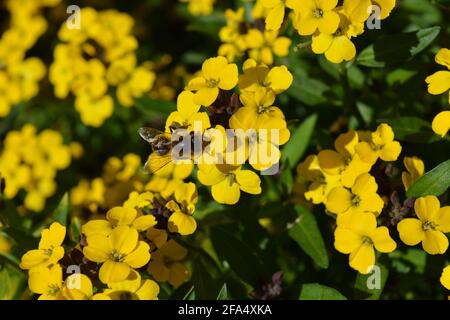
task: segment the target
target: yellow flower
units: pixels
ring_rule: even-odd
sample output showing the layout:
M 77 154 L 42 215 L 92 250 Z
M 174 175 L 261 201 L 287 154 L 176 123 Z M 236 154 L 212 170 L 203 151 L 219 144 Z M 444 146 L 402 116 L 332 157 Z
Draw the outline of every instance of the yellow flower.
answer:
M 323 150 L 318 155 L 319 167 L 326 173 L 332 175 L 340 175 L 342 185 L 348 188 L 352 187 L 356 178 L 363 173 L 369 172 L 371 168 L 370 164 L 362 160 L 355 151 L 355 147 L 358 143 L 359 140 L 358 135 L 355 131 L 351 131 L 340 135 L 335 142 L 335 147 L 337 151 L 331 150 Z
M 38 249 L 28 251 L 21 259 L 20 267 L 23 269 L 30 269 L 38 267 L 45 267 L 49 265 L 57 263 L 64 255 L 64 249 L 62 246 L 65 236 L 66 232 L 66 228 L 58 223 L 54 221 L 48 229 L 44 229 L 41 233 L 41 238 L 39 244 Z
M 450 71 L 439 71 L 426 78 L 426 82 L 428 85 L 428 92 L 433 95 L 439 95 L 449 90 L 450 88 Z M 440 49 L 435 58 L 435 62 L 446 67 L 450 70 L 450 50 L 444 48 Z M 450 102 L 450 91 L 449 93 L 449 104 Z
M 278 31 L 268 31 L 262 32 L 257 29 L 250 29 L 245 38 L 248 44 L 249 48 L 249 57 L 253 59 L 258 62 L 263 63 L 267 65 L 272 65 L 274 61 L 273 54 L 279 57 L 284 57 L 288 55 L 290 46 L 292 41 L 286 37 L 278 37 Z
M 62 295 L 61 291 L 63 284 L 62 269 L 59 264 L 55 264 L 49 268 L 45 267 L 38 267 L 30 270 L 29 275 L 28 284 L 31 291 L 40 295 L 38 299 L 41 300 L 63 300 L 64 298 Z
M 340 179 L 340 175 L 330 175 L 326 173 L 320 168 L 317 156 L 311 155 L 306 158 L 304 162 L 300 163 L 297 168 L 297 174 L 305 180 L 310 182 L 308 189 L 304 194 L 305 199 L 311 201 L 315 204 L 325 203 L 327 199 L 329 192 L 336 187 L 341 186 Z
M 201 129 L 205 130 L 211 126 L 209 118 L 207 112 L 199 112 L 200 108 L 199 104 L 194 103 L 195 96 L 192 92 L 188 91 L 184 91 L 180 93 L 177 99 L 177 111 L 170 114 L 166 121 L 166 125 L 165 132 L 171 132 L 170 127 L 175 123 L 177 123 L 190 132 L 194 131 L 194 123 L 201 124 Z
M 188 2 L 188 10 L 192 15 L 196 16 L 203 15 L 201 16 L 206 16 L 210 15 L 213 11 L 213 6 L 215 2 L 215 0 L 179 0 L 184 2 Z
M 93 300 L 158 300 L 159 289 L 160 290 L 158 285 L 155 281 L 151 280 L 142 280 L 140 274 L 132 269 L 127 278 L 121 281 L 108 283 L 108 289 L 106 289 L 101 293 L 97 294 L 92 297 Z
M 75 104 L 75 108 L 80 114 L 82 122 L 86 125 L 94 127 L 100 127 L 104 122 L 108 118 L 113 114 L 114 107 L 113 99 L 108 95 L 103 96 L 99 98 L 95 98 L 88 95 L 82 94 L 76 97 Z
M 281 25 L 283 22 L 285 14 L 285 6 L 293 9 L 294 3 L 295 5 L 295 0 L 261 0 L 261 5 L 268 11 L 267 16 L 265 20 L 267 30 L 276 30 L 280 29 Z
M 174 232 L 178 233 L 182 235 L 188 235 L 193 233 L 196 229 L 197 225 L 195 220 L 192 216 L 195 210 L 195 205 L 198 201 L 198 197 L 197 190 L 195 184 L 191 183 L 187 183 L 179 187 L 175 192 L 175 200 L 170 200 L 166 205 L 167 208 L 172 211 L 168 221 L 168 229 L 170 232 Z
M 61 293 L 64 298 L 68 300 L 89 300 L 93 295 L 93 288 L 91 280 L 85 275 L 80 273 L 76 273 L 67 277 L 62 288 L 61 289 Z
M 233 129 L 243 129 L 242 133 L 236 132 L 237 140 L 241 147 L 235 150 L 234 156 L 232 162 L 227 159 L 226 163 L 234 165 L 238 165 L 244 163 L 236 158 L 241 155 L 237 154 L 241 148 L 245 148 L 241 154 L 246 155 L 248 154 L 248 159 L 250 164 L 254 169 L 262 171 L 270 168 L 274 165 L 278 163 L 281 155 L 279 146 L 284 144 L 290 139 L 290 131 L 284 118 L 261 118 L 263 117 L 252 118 L 253 111 L 246 111 L 233 116 L 230 120 L 230 127 Z
M 150 261 L 147 270 L 157 282 L 169 282 L 169 284 L 176 288 L 189 279 L 189 271 L 180 261 L 184 259 L 187 254 L 187 250 L 172 239 L 165 244 L 158 250 L 152 253 L 152 257 Z
M 338 0 L 305 0 L 295 2 L 295 6 L 293 9 L 297 12 L 298 22 L 295 23 L 298 27 L 298 31 L 300 35 L 313 35 L 318 29 L 320 33 L 331 34 L 335 33 L 339 25 L 340 17 L 334 10 L 338 3 Z
M 157 248 L 160 248 L 167 242 L 168 238 L 168 234 L 166 230 L 164 229 L 157 229 L 152 227 L 148 229 L 146 233 L 146 237 L 150 240 L 152 245 Z
M 396 161 L 401 152 L 401 146 L 399 142 L 394 140 L 394 133 L 391 127 L 384 123 L 379 125 L 376 131 L 372 133 L 370 141 L 363 141 L 356 145 L 355 149 L 361 159 L 373 165 L 380 157 L 384 161 Z
M 244 106 L 240 108 L 235 112 L 230 120 L 230 126 L 233 127 L 231 123 L 236 120 L 240 122 L 249 123 L 250 121 L 249 128 L 257 128 L 262 123 L 273 118 L 285 119 L 283 112 L 277 107 L 273 106 L 275 99 L 275 94 L 273 91 L 263 87 L 259 87 L 252 91 L 244 91 L 240 96 L 240 100 Z
M 153 215 L 145 215 L 139 214 L 138 216 L 138 211 L 136 209 L 128 207 L 114 207 L 107 212 L 106 216 L 107 220 L 92 220 L 88 222 L 82 226 L 82 232 L 85 236 L 89 237 L 95 234 L 110 235 L 114 228 L 120 226 L 128 226 L 133 228 L 140 232 L 144 231 L 153 226 L 157 223 Z
M 88 245 L 83 248 L 83 252 L 87 259 L 99 263 L 103 263 L 100 268 L 99 279 L 104 283 L 116 282 L 125 280 L 129 275 L 131 268 L 141 268 L 150 260 L 149 245 L 143 241 L 139 241 L 138 236 L 138 232 L 134 229 L 127 226 L 118 226 L 108 236 L 103 234 L 94 234 L 86 238 Z
M 211 186 L 212 195 L 215 201 L 219 203 L 232 205 L 237 203 L 240 197 L 241 191 L 252 194 L 260 194 L 262 191 L 260 185 L 261 181 L 258 175 L 252 171 L 248 170 L 242 170 L 240 166 L 222 165 L 211 165 L 206 164 L 202 165 L 199 165 L 198 179 L 203 185 Z
M 416 245 L 421 242 L 424 250 L 428 253 L 434 255 L 439 254 L 443 254 L 447 251 L 448 245 L 448 240 L 444 233 L 450 232 L 450 206 L 440 208 L 440 203 L 437 197 L 433 196 L 425 196 L 427 197 L 418 198 L 414 203 L 415 212 L 418 218 L 407 218 L 400 221 L 397 227 L 401 240 L 406 244 L 412 246 Z
M 238 81 L 238 70 L 236 64 L 229 64 L 226 58 L 219 56 L 220 57 L 210 58 L 203 63 L 202 68 L 201 76 L 194 78 L 188 83 L 187 90 L 196 91 L 194 99 L 194 103 L 205 106 L 210 106 L 216 99 L 219 93 L 219 89 L 226 90 L 230 90 L 234 88 Z
M 448 266 L 444 268 L 441 276 L 440 279 L 441 284 L 447 289 L 450 290 L 450 266 Z
M 442 137 L 443 137 L 447 134 L 450 129 L 450 111 L 442 111 L 434 118 L 432 124 L 432 128 L 434 132 Z
M 120 84 L 117 89 L 117 96 L 119 101 L 123 106 L 127 107 L 131 107 L 134 103 L 134 99 L 142 96 L 146 93 L 152 89 L 155 79 L 155 74 L 146 68 L 141 66 L 135 69 L 132 73 L 127 81 Z
M 377 193 L 378 186 L 373 176 L 368 173 L 364 173 L 359 176 L 350 190 L 342 187 L 335 187 L 329 192 L 326 203 L 327 210 L 338 215 L 338 226 L 341 220 L 342 221 L 339 215 L 345 215 L 344 221 L 353 214 L 359 212 L 368 212 L 373 214 L 376 216 L 380 214 L 383 208 L 384 204 L 383 200 Z
M 375 264 L 375 249 L 380 252 L 387 253 L 394 251 L 396 248 L 396 242 L 390 237 L 388 228 L 384 227 L 377 227 L 376 217 L 373 214 L 365 212 L 359 212 L 354 214 L 345 226 L 338 226 L 335 231 L 335 240 L 334 244 L 336 249 L 340 252 L 346 254 L 350 254 L 349 259 L 349 263 L 352 268 L 363 274 L 367 274 L 371 271 L 371 267 Z
M 356 48 L 350 39 L 354 35 L 351 27 L 351 22 L 345 14 L 343 10 L 339 11 L 340 22 L 336 31 L 331 34 L 316 32 L 312 37 L 312 49 L 315 54 L 325 54 L 325 56 L 329 61 L 337 64 L 346 61 L 352 60 L 356 54 Z
M 2 254 L 6 254 L 10 252 L 12 245 L 8 238 L 4 235 L 5 234 L 0 233 L 0 255 Z M 0 177 L 1 179 L 1 175 Z
M 274 67 L 270 69 L 264 65 L 258 65 L 256 61 L 252 59 L 248 59 L 244 64 L 244 74 L 241 75 L 239 79 L 239 86 L 241 90 L 254 91 L 259 87 L 264 87 L 273 90 L 275 94 L 280 94 L 289 88 L 293 81 L 293 77 L 286 66 L 282 66 Z
M 408 172 L 402 172 L 402 181 L 406 191 L 411 187 L 416 180 L 417 180 L 424 174 L 425 170 L 424 162 L 420 159 L 419 158 L 414 156 L 415 157 L 405 157 L 403 161 L 404 164 L 407 171 Z

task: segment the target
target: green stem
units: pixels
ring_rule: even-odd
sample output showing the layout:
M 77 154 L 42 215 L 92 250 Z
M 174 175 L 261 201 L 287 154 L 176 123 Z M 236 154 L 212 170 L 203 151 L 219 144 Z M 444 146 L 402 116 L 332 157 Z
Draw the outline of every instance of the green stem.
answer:
M 357 107 L 357 106 L 353 91 L 350 85 L 348 77 L 348 72 L 344 62 L 340 66 L 340 80 L 342 87 L 344 91 L 344 103 L 345 113 L 349 115 L 354 114 L 357 119 L 360 127 L 366 128 L 366 124 L 364 120 Z

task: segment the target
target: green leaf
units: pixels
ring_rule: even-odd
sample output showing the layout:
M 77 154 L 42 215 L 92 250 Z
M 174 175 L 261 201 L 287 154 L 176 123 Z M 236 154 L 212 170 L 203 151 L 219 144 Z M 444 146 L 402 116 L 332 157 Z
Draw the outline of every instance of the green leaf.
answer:
M 69 231 L 69 235 L 70 239 L 76 243 L 78 243 L 80 239 L 81 231 L 81 223 L 79 218 L 77 217 L 72 217 L 71 219 Z
M 176 104 L 172 101 L 167 101 L 155 99 L 145 96 L 135 101 L 135 105 L 139 111 L 150 119 L 156 116 L 168 116 L 170 112 L 175 111 L 176 109 Z
M 26 285 L 26 277 L 24 273 L 6 264 L 2 264 L 4 265 L 0 265 L 0 300 L 10 300 L 19 298 L 21 293 Z
M 412 117 L 407 116 L 393 119 L 380 119 L 379 122 L 380 123 L 384 122 L 390 125 L 394 131 L 395 135 L 395 139 L 402 141 L 417 143 L 426 143 L 433 142 L 439 140 L 439 136 L 435 135 L 431 128 L 430 123 L 422 119 L 417 117 Z
M 378 262 L 376 266 L 378 267 L 365 275 L 358 273 L 355 282 L 355 299 L 378 300 L 383 290 L 387 280 L 389 274 L 389 270 L 382 264 Z
M 300 78 L 294 78 L 294 81 L 290 88 L 287 92 L 288 95 L 297 100 L 300 101 L 309 106 L 314 106 L 328 102 L 327 101 L 326 96 L 326 92 L 330 90 L 330 87 L 321 81 L 314 79 L 310 78 L 306 75 Z
M 227 261 L 230 267 L 236 274 L 236 275 L 249 284 L 253 285 L 257 285 L 260 277 L 260 273 L 263 268 L 261 261 L 254 251 L 245 243 L 224 229 L 219 227 L 214 227 L 211 231 L 211 239 L 214 247 L 217 253 L 220 258 Z
M 65 193 L 60 202 L 55 210 L 53 217 L 53 220 L 60 223 L 61 225 L 66 226 L 69 213 L 70 213 L 70 206 L 69 202 L 68 193 Z
M 288 143 L 284 147 L 282 151 L 282 160 L 285 161 L 287 160 L 291 166 L 295 166 L 300 160 L 304 154 L 309 144 L 312 135 L 316 125 L 318 117 L 317 114 L 313 114 L 308 117 L 294 130 L 290 139 Z
M 421 177 L 409 188 L 407 192 L 407 196 L 416 198 L 428 195 L 440 196 L 442 194 L 450 187 L 450 160 L 447 160 L 436 167 Z
M 299 299 L 302 300 L 346 300 L 348 299 L 339 292 L 333 288 L 332 288 L 316 283 L 303 284 L 302 287 Z
M 31 235 L 25 231 L 21 230 L 12 227 L 8 227 L 4 229 L 1 230 L 13 239 L 16 243 L 20 245 L 19 248 L 23 250 L 24 251 L 35 249 L 38 247 L 39 239 L 36 238 Z
M 294 182 L 294 178 L 292 172 L 288 164 L 288 166 L 282 170 L 281 179 L 281 183 L 284 187 L 287 194 L 291 194 Z
M 228 285 L 224 284 L 221 289 L 218 295 L 216 300 L 228 300 L 228 293 L 227 286 Z
M 289 230 L 289 236 L 294 240 L 295 240 L 305 253 L 312 258 L 319 267 L 326 269 L 329 265 L 329 261 L 327 251 L 321 234 L 317 224 L 315 216 L 305 208 L 296 205 L 295 209 L 299 216 L 298 218 Z
M 216 283 L 211 275 L 209 270 L 205 266 L 201 258 L 200 257 L 194 260 L 194 269 L 193 273 L 192 280 L 194 287 L 195 295 L 196 299 L 204 299 L 211 300 L 216 299 L 219 290 L 218 289 Z
M 405 62 L 411 59 L 422 51 L 432 43 L 435 38 L 440 34 L 440 27 L 433 27 L 415 31 L 381 37 L 373 44 L 364 49 L 357 57 L 356 61 L 359 65 L 382 68 L 393 65 Z

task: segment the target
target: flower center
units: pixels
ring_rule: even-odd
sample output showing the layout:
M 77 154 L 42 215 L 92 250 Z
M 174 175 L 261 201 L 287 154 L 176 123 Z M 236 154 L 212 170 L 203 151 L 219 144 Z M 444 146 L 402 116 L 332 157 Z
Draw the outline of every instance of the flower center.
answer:
M 373 242 L 370 237 L 366 236 L 363 236 L 362 239 L 362 243 L 365 244 L 369 245 L 373 245 Z
M 213 88 L 217 87 L 220 81 L 220 79 L 208 79 L 207 82 L 207 84 L 209 88 Z
M 52 295 L 52 296 L 56 295 L 59 291 L 61 289 L 57 286 L 59 285 L 54 284 L 50 284 L 48 287 L 48 295 Z
M 229 184 L 230 188 L 236 180 L 235 175 L 236 174 L 231 173 L 227 173 L 226 175 L 226 179 L 228 179 Z
M 356 195 L 354 195 L 352 199 L 352 202 L 353 206 L 359 206 L 359 205 L 361 201 L 360 197 Z
M 44 254 L 50 257 L 51 256 L 53 252 L 54 247 L 53 245 L 49 247 L 50 248 L 44 249 Z
M 434 230 L 436 229 L 436 225 L 431 221 L 429 221 L 425 222 L 422 226 L 423 230 L 425 231 Z
M 260 105 L 259 107 L 258 105 L 257 112 L 259 114 L 261 114 L 269 111 L 270 109 L 270 107 L 265 107 L 267 106 Z
M 124 255 L 117 251 L 118 250 L 113 250 L 110 255 L 110 259 L 114 261 L 115 262 L 122 262 L 123 258 L 124 260 Z
M 313 11 L 313 15 L 315 19 L 316 18 L 318 19 L 323 17 L 323 10 L 319 8 L 315 8 Z
M 342 36 L 344 33 L 342 29 L 341 28 L 340 26 L 335 32 L 333 35 L 335 37 Z

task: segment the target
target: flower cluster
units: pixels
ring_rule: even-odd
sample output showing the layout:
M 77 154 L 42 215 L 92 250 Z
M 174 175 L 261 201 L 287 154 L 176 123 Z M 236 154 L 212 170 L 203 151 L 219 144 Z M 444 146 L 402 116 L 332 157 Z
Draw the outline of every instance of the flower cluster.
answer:
M 262 0 L 262 5 L 269 11 L 265 20 L 267 30 L 279 30 L 285 19 L 285 9 L 289 8 L 293 10 L 292 16 L 293 26 L 301 36 L 312 36 L 312 42 L 311 46 L 314 53 L 319 54 L 324 54 L 327 59 L 334 63 L 340 63 L 343 61 L 350 61 L 355 57 L 356 49 L 351 38 L 361 35 L 364 31 L 365 23 L 369 18 L 372 12 L 372 6 L 376 6 L 379 13 L 375 18 L 380 20 L 387 18 L 394 7 L 396 2 L 395 0 L 378 1 L 364 0 L 344 0 L 342 6 L 338 6 L 338 0 Z
M 374 177 L 370 173 L 378 159 L 389 162 L 397 160 L 401 151 L 401 146 L 394 138 L 394 134 L 391 128 L 386 124 L 380 124 L 375 132 L 362 132 L 350 131 L 339 136 L 335 142 L 335 150 L 321 150 L 318 155 L 308 156 L 306 160 L 300 164 L 297 169 L 299 176 L 310 184 L 307 190 L 304 194 L 306 199 L 311 201 L 315 204 L 324 204 L 328 212 L 336 215 L 335 246 L 338 251 L 350 255 L 349 260 L 350 266 L 362 273 L 368 273 L 375 262 L 375 250 L 382 252 L 391 252 L 396 249 L 396 244 L 390 236 L 387 228 L 383 226 L 377 227 L 377 219 L 385 205 L 381 196 L 377 193 L 378 185 Z M 405 172 L 405 180 L 409 177 Z
M 4 141 L 4 147 L 0 156 L 0 172 L 5 181 L 4 195 L 10 199 L 20 195 L 21 190 L 25 190 L 24 201 L 24 205 L 27 209 L 39 212 L 44 208 L 46 199 L 53 195 L 57 188 L 55 180 L 58 170 L 66 169 L 70 165 L 72 156 L 70 147 L 63 144 L 63 138 L 59 132 L 47 129 L 37 134 L 36 129 L 33 125 L 27 124 L 19 131 L 10 131 Z
M 7 116 L 13 106 L 29 100 L 38 94 L 39 90 L 38 82 L 44 77 L 46 70 L 44 65 L 41 60 L 35 57 L 27 57 L 27 51 L 33 47 L 39 38 L 47 30 L 47 23 L 41 14 L 42 7 L 57 5 L 61 0 L 44 0 L 34 1 L 32 0 L 20 1 L 9 0 L 5 3 L 10 14 L 10 27 L 0 36 L 0 118 Z
M 228 8 L 225 14 L 227 24 L 219 31 L 219 37 L 223 43 L 218 50 L 218 54 L 227 57 L 228 61 L 233 61 L 237 58 L 241 57 L 247 52 L 249 57 L 260 63 L 271 65 L 274 63 L 274 55 L 278 57 L 283 57 L 287 56 L 292 41 L 288 38 L 279 36 L 279 30 L 266 30 L 264 21 L 267 11 L 263 8 L 261 0 L 258 0 L 254 6 L 250 15 L 252 20 L 248 21 L 249 18 L 244 7 L 240 7 L 236 12 Z
M 215 0 L 179 0 L 182 2 L 187 2 L 188 4 L 187 8 L 188 8 L 189 13 L 195 16 L 207 16 L 211 14 L 213 12 Z
M 438 71 L 425 79 L 428 86 L 428 93 L 435 95 L 439 95 L 449 91 L 449 98 L 448 102 L 450 105 L 450 71 Z M 443 111 L 436 115 L 432 123 L 432 128 L 435 133 L 443 137 L 445 136 L 450 129 L 450 112 L 449 110 Z M 450 70 L 450 49 L 440 49 L 435 58 L 435 62 L 446 67 Z
M 54 53 L 54 61 L 50 69 L 50 80 L 54 87 L 55 95 L 62 100 L 72 93 L 75 97 L 75 108 L 80 114 L 82 122 L 87 125 L 95 127 L 101 126 L 105 120 L 112 115 L 114 108 L 114 100 L 110 93 L 109 87 L 115 88 L 115 94 L 120 104 L 125 107 L 133 106 L 134 100 L 149 92 L 153 85 L 155 74 L 144 65 L 137 65 L 136 50 L 138 46 L 137 40 L 131 34 L 134 21 L 129 15 L 112 10 L 97 12 L 94 8 L 82 8 L 80 14 L 83 18 L 79 29 L 71 29 L 64 23 L 59 32 L 59 39 L 63 42 L 56 46 Z
M 66 253 L 63 246 L 67 229 L 56 222 L 42 232 L 38 249 L 28 251 L 22 258 L 20 265 L 22 269 L 29 270 L 29 286 L 31 291 L 40 295 L 38 299 L 97 300 L 121 300 L 138 299 L 145 300 L 158 299 L 159 285 L 153 280 L 143 278 L 142 274 L 147 273 L 159 283 L 167 282 L 176 288 L 189 279 L 189 271 L 182 261 L 187 255 L 188 251 L 175 240 L 179 235 L 190 235 L 196 230 L 196 222 L 192 216 L 198 196 L 194 183 L 187 183 L 180 186 L 172 196 L 166 197 L 149 192 L 140 193 L 133 191 L 123 205 L 111 208 L 106 214 L 105 218 L 90 220 L 81 227 L 82 236 L 79 245 Z
M 179 94 L 177 101 L 177 111 L 171 113 L 166 121 L 165 132 L 161 137 L 144 137 L 152 144 L 153 152 L 149 157 L 146 167 L 153 173 L 170 163 L 172 154 L 169 149 L 160 148 L 166 143 L 171 144 L 170 140 L 179 128 L 188 134 L 189 145 L 191 138 L 200 135 L 206 144 L 205 148 L 197 152 L 188 153 L 189 157 L 175 163 L 187 165 L 198 164 L 197 178 L 203 185 L 211 186 L 212 196 L 218 203 L 233 205 L 239 201 L 241 191 L 252 194 L 261 194 L 260 177 L 254 172 L 243 167 L 247 161 L 256 170 L 262 171 L 270 169 L 279 162 L 280 156 L 279 146 L 285 144 L 289 139 L 290 135 L 283 112 L 274 105 L 276 95 L 288 89 L 292 82 L 292 76 L 284 65 L 271 68 L 250 59 L 244 63 L 243 74 L 239 76 L 237 65 L 230 63 L 223 56 L 213 58 L 207 59 L 203 64 L 201 72 L 189 82 L 185 90 Z M 276 139 L 267 131 L 276 132 Z M 199 111 L 203 105 L 206 111 Z M 239 89 L 239 94 L 235 89 L 237 85 Z

